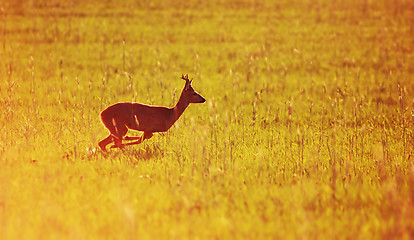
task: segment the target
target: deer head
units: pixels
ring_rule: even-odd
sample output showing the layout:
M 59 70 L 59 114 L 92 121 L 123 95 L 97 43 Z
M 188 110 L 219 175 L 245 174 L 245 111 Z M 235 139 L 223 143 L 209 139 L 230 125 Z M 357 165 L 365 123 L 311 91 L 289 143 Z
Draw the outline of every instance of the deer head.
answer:
M 182 95 L 187 99 L 189 103 L 204 103 L 206 100 L 193 89 L 191 85 L 193 80 L 192 78 L 191 81 L 188 77 L 188 73 L 186 76 L 182 75 L 182 79 L 186 81 L 185 86 L 183 90 Z

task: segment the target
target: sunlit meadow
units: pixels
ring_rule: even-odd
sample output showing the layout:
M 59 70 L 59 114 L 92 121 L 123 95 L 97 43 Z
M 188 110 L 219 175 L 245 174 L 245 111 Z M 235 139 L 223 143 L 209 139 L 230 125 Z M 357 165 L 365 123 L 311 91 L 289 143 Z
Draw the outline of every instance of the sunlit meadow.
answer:
M 252 0 L 174 1 L 22 0 L 0 0 L 0 239 L 392 239 L 414 239 L 414 3 L 408 0 L 350 0 L 330 1 L 326 0 L 262 1 Z M 159 134 L 139 145 L 102 152 L 96 144 L 109 134 L 98 114 L 108 106 L 117 102 L 130 101 L 171 107 L 175 105 L 184 85 L 181 74 L 187 74 L 194 79 L 193 86 L 207 101 L 203 104 L 192 104 L 168 132 Z M 129 132 L 136 137 L 140 132 Z

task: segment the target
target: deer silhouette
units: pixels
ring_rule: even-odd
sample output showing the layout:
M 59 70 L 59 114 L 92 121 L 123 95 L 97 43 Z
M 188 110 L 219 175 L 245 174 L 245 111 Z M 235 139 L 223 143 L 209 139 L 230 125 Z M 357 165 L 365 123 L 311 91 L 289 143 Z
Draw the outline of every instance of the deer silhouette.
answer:
M 189 80 L 188 73 L 186 76 L 182 75 L 182 79 L 185 80 L 185 85 L 177 103 L 173 108 L 169 108 L 161 106 L 152 106 L 138 103 L 126 102 L 117 103 L 110 106 L 101 112 L 100 116 L 105 126 L 110 132 L 109 136 L 99 142 L 99 146 L 103 151 L 107 151 L 106 146 L 112 142 L 115 144 L 110 148 L 122 148 L 125 146 L 139 144 L 143 141 L 152 137 L 154 132 L 166 132 L 176 122 L 191 102 L 192 103 L 204 103 L 206 100 L 194 90 L 191 84 L 193 80 Z M 133 137 L 125 136 L 129 129 L 139 131 L 143 131 L 142 135 L 138 137 Z M 123 140 L 137 140 L 124 144 L 122 142 Z

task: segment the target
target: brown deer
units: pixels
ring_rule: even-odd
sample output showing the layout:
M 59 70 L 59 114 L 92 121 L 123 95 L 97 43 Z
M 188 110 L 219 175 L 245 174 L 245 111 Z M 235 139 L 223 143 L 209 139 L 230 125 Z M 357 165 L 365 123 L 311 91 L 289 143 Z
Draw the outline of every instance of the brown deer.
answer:
M 99 147 L 104 151 L 106 151 L 106 146 L 112 142 L 115 144 L 110 148 L 122 148 L 127 145 L 131 145 L 138 144 L 147 139 L 151 138 L 155 132 L 165 132 L 176 122 L 190 103 L 204 103 L 206 100 L 195 91 L 191 85 L 193 79 L 189 80 L 188 73 L 186 76 L 182 75 L 182 79 L 186 81 L 184 88 L 177 103 L 173 108 L 169 108 L 160 106 L 151 106 L 138 103 L 124 102 L 115 104 L 102 111 L 100 115 L 105 127 L 110 131 L 110 135 L 101 141 L 99 143 Z M 142 135 L 138 137 L 133 137 L 125 136 L 129 129 L 143 131 Z M 122 140 L 138 140 L 136 141 L 122 144 Z

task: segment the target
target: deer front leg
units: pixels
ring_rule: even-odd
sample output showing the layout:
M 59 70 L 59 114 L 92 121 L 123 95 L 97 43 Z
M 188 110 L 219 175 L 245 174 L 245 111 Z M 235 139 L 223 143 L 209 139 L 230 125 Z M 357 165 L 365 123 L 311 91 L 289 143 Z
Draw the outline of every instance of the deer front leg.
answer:
M 153 133 L 151 132 L 144 132 L 144 133 L 138 141 L 132 142 L 131 142 L 124 145 L 134 145 L 139 144 L 146 139 L 148 139 L 152 137 L 153 135 Z
M 132 136 L 126 136 L 122 139 L 125 140 L 129 141 L 132 140 L 136 140 L 141 138 L 141 136 L 136 137 L 134 136 L 130 137 Z
M 123 144 L 119 145 L 121 146 L 113 145 L 112 144 L 111 148 L 123 148 L 125 146 L 140 144 L 142 142 L 141 137 L 138 138 L 140 139 L 136 141 Z
M 121 147 L 132 145 L 136 145 L 142 143 L 143 140 L 151 138 L 153 135 L 153 133 L 151 132 L 143 132 L 145 133 L 141 136 L 136 138 L 138 138 L 138 140 L 136 141 L 124 144 L 123 143 Z M 112 145 L 114 146 L 111 146 L 111 148 L 115 148 L 120 147 L 116 145 Z M 130 138 L 134 138 L 136 137 L 132 137 Z
M 111 148 L 119 148 L 117 147 L 121 148 L 125 146 L 132 145 L 140 144 L 143 140 L 142 139 L 144 135 L 144 133 L 142 136 L 136 137 L 128 137 L 128 136 L 123 139 L 126 140 L 134 140 L 138 139 L 139 140 L 132 142 L 119 145 L 121 146 L 116 145 L 116 144 L 111 146 Z

